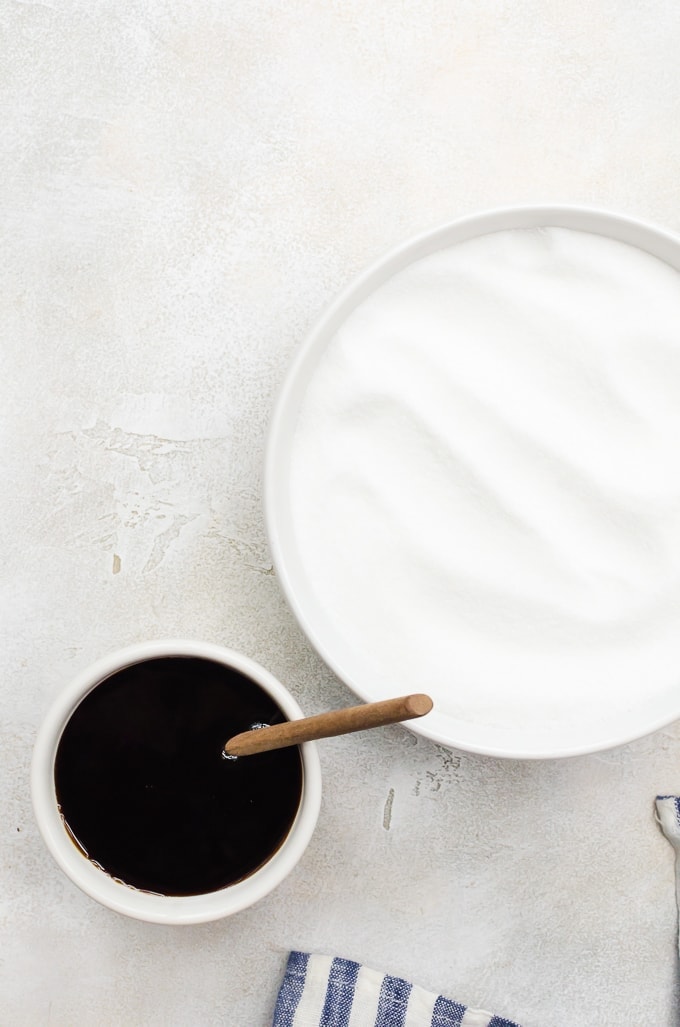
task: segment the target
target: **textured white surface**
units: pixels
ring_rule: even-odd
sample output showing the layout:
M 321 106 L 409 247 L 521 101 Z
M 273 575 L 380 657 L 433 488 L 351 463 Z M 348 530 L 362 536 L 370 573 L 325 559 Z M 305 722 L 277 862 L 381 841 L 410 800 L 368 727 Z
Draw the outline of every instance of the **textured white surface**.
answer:
M 64 682 L 98 655 L 143 638 L 184 635 L 222 642 L 252 655 L 288 683 L 309 713 L 351 700 L 300 635 L 278 591 L 263 536 L 260 478 L 266 422 L 290 355 L 323 304 L 365 263 L 413 232 L 483 207 L 549 199 L 600 204 L 680 230 L 680 8 L 670 0 L 575 2 L 311 2 L 6 2 L 2 7 L 1 291 L 0 478 L 2 500 L 2 786 L 0 1023 L 12 1025 L 218 1025 L 266 1027 L 289 947 L 334 951 L 415 979 L 425 987 L 516 1017 L 527 1027 L 614 1027 L 678 1023 L 672 851 L 653 822 L 653 797 L 680 784 L 680 724 L 608 755 L 557 763 L 509 764 L 447 752 L 398 728 L 324 743 L 325 796 L 318 830 L 302 863 L 276 893 L 252 910 L 214 925 L 174 930 L 132 922 L 100 908 L 64 880 L 39 842 L 29 806 L 27 774 L 34 731 L 45 708 Z

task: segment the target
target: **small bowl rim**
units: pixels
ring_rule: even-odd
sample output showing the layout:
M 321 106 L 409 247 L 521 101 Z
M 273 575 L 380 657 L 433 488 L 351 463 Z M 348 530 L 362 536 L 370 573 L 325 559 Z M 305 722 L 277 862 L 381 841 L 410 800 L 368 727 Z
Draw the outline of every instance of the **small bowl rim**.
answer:
M 303 854 L 314 832 L 321 805 L 321 768 L 315 743 L 304 743 L 300 748 L 303 770 L 302 792 L 296 817 L 285 840 L 269 861 L 245 879 L 220 890 L 195 896 L 163 896 L 140 891 L 114 879 L 91 863 L 70 838 L 57 807 L 54 783 L 54 763 L 59 740 L 69 718 L 82 699 L 108 676 L 135 663 L 166 656 L 193 656 L 217 662 L 237 670 L 252 679 L 274 699 L 289 719 L 300 719 L 304 714 L 292 694 L 263 666 L 240 652 L 216 644 L 186 639 L 168 639 L 136 643 L 102 657 L 75 676 L 57 695 L 44 716 L 35 740 L 31 766 L 31 796 L 36 821 L 47 848 L 64 873 L 84 892 L 110 909 L 136 919 L 161 924 L 193 924 L 220 919 L 243 910 L 266 896 L 291 872 Z

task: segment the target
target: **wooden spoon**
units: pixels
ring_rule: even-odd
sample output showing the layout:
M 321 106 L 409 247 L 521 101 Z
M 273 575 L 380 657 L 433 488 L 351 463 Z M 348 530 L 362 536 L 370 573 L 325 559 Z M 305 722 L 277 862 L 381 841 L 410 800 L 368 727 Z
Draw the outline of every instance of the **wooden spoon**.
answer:
M 223 750 L 227 756 L 236 757 L 245 756 L 303 743 L 309 741 L 354 732 L 420 717 L 430 712 L 433 706 L 432 698 L 424 694 L 413 694 L 329 712 L 272 726 L 251 730 L 235 735 L 226 742 Z

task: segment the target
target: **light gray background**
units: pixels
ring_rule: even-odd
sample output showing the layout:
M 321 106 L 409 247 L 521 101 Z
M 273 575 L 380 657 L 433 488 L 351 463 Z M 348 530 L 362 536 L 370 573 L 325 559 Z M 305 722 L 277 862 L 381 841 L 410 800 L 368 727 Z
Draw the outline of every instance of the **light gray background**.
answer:
M 266 1027 L 288 951 L 292 947 L 342 954 L 536 1027 L 618 1027 L 678 1024 L 672 852 L 651 815 L 654 794 L 680 789 L 680 724 L 609 754 L 553 763 L 507 763 L 446 751 L 397 727 L 323 743 L 324 804 L 316 836 L 297 870 L 272 896 L 249 911 L 212 925 L 174 930 L 133 922 L 96 906 L 61 875 L 40 843 L 29 806 L 28 775 L 31 747 L 40 716 L 65 682 L 96 657 L 133 641 L 168 636 L 204 638 L 241 649 L 280 676 L 309 713 L 350 702 L 353 696 L 323 666 L 295 625 L 277 585 L 264 539 L 260 477 L 267 420 L 291 355 L 324 304 L 364 265 L 401 240 L 436 223 L 498 204 L 559 201 L 596 203 L 680 231 L 680 9 L 673 0 L 375 0 L 30 2 L 1 2 L 0 258 L 1 747 L 0 1022 L 4 1025 L 217 1025 Z

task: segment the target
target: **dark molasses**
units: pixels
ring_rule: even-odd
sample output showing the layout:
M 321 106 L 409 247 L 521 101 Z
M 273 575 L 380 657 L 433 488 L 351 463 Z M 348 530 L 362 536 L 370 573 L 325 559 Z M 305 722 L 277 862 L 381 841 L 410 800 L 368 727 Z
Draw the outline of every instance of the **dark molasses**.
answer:
M 175 896 L 209 893 L 247 877 L 277 852 L 296 816 L 302 792 L 302 763 L 297 746 L 233 760 L 221 757 L 225 741 L 255 724 L 275 724 L 287 719 L 273 700 L 250 678 L 215 661 L 190 657 L 171 657 L 146 660 L 121 670 L 97 685 L 79 704 L 62 733 L 55 762 L 55 786 L 61 813 L 76 844 L 109 875 L 141 890 Z

